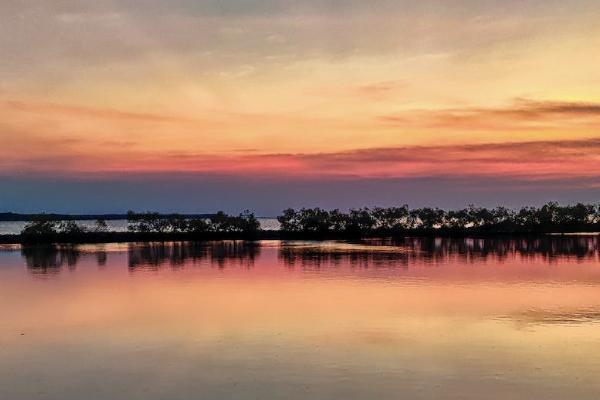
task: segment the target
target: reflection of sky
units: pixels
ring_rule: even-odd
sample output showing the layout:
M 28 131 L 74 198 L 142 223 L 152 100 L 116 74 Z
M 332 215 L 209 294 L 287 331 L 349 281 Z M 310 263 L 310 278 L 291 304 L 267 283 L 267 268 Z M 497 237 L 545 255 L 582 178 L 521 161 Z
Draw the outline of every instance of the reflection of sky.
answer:
M 209 398 L 307 398 L 397 398 L 399 392 L 408 398 L 495 398 L 594 399 L 598 391 L 600 328 L 597 317 L 600 307 L 598 259 L 565 258 L 551 264 L 540 258 L 462 262 L 452 258 L 438 265 L 415 262 L 407 268 L 379 268 L 374 264 L 354 268 L 348 259 L 324 264 L 320 270 L 286 265 L 277 242 L 268 242 L 255 254 L 253 264 L 239 261 L 251 253 L 229 243 L 229 258 L 214 260 L 209 257 L 187 260 L 181 265 L 166 264 L 157 269 L 130 270 L 128 264 L 141 247 L 125 244 L 83 247 L 74 268 L 65 265 L 59 273 L 42 276 L 29 272 L 19 251 L 0 251 L 0 315 L 0 392 L 9 399 L 34 398 L 42 393 L 51 398 L 116 397 L 157 399 L 195 396 L 199 393 Z M 345 252 L 349 245 L 330 245 L 326 248 Z M 106 253 L 105 263 L 99 266 L 96 255 Z M 368 250 L 363 245 L 356 252 Z

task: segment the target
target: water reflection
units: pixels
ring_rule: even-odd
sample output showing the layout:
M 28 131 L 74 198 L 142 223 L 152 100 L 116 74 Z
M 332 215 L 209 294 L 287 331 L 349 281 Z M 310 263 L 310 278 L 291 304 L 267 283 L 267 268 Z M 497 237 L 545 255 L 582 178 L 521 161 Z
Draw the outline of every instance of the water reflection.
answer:
M 107 252 L 102 249 L 103 250 L 98 250 L 95 255 L 96 255 L 96 261 L 98 266 L 105 266 L 107 262 L 108 257 L 107 256 Z
M 365 240 L 354 243 L 343 244 L 330 242 L 320 243 L 297 243 L 291 242 L 281 247 L 280 258 L 288 265 L 293 266 L 299 264 L 305 267 L 319 267 L 323 265 L 337 265 L 348 263 L 353 266 L 398 266 L 407 267 L 411 264 L 445 264 L 451 261 L 458 261 L 464 263 L 478 263 L 493 259 L 499 262 L 517 259 L 541 260 L 550 263 L 555 263 L 564 258 L 574 258 L 580 261 L 598 259 L 600 255 L 600 243 L 597 236 L 581 237 L 549 237 L 512 239 L 504 238 L 485 239 L 461 238 L 411 238 L 379 240 Z
M 158 270 L 166 266 L 176 268 L 203 263 L 207 263 L 223 268 L 228 265 L 251 267 L 260 253 L 260 245 L 254 242 L 236 241 L 224 241 L 220 242 L 156 242 L 130 243 L 126 245 L 129 271 L 152 270 Z M 104 245 L 85 246 L 71 245 L 48 245 L 44 246 L 22 246 L 21 254 L 29 271 L 36 275 L 46 275 L 57 274 L 64 266 L 73 271 L 82 259 L 94 258 L 98 266 L 104 266 L 108 263 L 109 253 Z
M 73 245 L 65 246 L 47 245 L 49 246 L 26 246 L 21 249 L 21 254 L 25 261 L 27 267 L 32 274 L 40 275 L 57 274 L 65 264 L 70 269 L 75 268 L 81 256 L 81 252 L 79 251 L 78 247 Z
M 399 240 L 365 240 L 357 242 L 276 242 L 278 260 L 289 268 L 299 265 L 305 268 L 317 269 L 323 266 L 349 265 L 353 267 L 367 268 L 371 267 L 406 268 L 413 264 L 442 264 L 457 262 L 474 264 L 492 260 L 500 263 L 511 260 L 537 260 L 547 263 L 554 263 L 567 259 L 579 261 L 600 259 L 600 243 L 597 237 L 555 237 L 507 239 L 437 238 L 407 238 Z M 234 265 L 252 267 L 261 253 L 261 247 L 272 246 L 272 242 L 221 241 L 217 242 L 160 242 L 130 243 L 125 245 L 129 271 L 158 270 L 166 266 L 179 269 L 185 265 L 209 264 L 221 268 Z M 64 266 L 73 270 L 83 258 L 94 257 L 98 266 L 106 265 L 110 253 L 104 245 L 82 247 L 75 245 L 52 245 L 48 246 L 27 246 L 21 248 L 21 254 L 32 274 L 57 274 Z
M 195 264 L 207 261 L 222 268 L 233 262 L 241 266 L 252 266 L 256 258 L 260 253 L 260 245 L 254 242 L 238 241 L 224 241 L 222 242 L 171 242 L 167 243 L 155 242 L 136 244 L 130 244 L 128 250 L 128 265 L 130 270 L 140 270 L 144 269 L 155 270 L 167 265 L 174 267 L 180 267 L 186 264 Z
M 136 399 L 195 398 L 200 393 L 210 399 L 396 399 L 400 397 L 412 399 L 597 399 L 600 392 L 600 262 L 597 236 L 537 239 L 405 239 L 398 241 L 320 242 L 184 242 L 0 248 L 0 399 L 80 399 L 85 398 Z M 36 279 L 60 272 L 55 279 Z
M 596 308 L 582 308 L 584 309 L 566 310 L 554 310 L 534 309 L 506 316 L 505 318 L 513 321 L 521 327 L 536 325 L 556 325 L 571 326 L 581 324 L 587 324 L 592 323 L 596 324 L 600 323 L 600 309 Z

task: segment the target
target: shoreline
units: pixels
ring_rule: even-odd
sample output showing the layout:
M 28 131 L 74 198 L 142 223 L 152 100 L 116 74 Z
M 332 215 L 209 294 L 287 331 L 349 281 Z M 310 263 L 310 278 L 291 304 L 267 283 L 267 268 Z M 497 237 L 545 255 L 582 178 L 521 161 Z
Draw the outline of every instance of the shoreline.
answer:
M 103 220 L 108 221 L 127 220 L 128 216 L 126 213 L 89 214 L 80 214 L 44 213 L 24 213 L 2 212 L 0 215 L 0 222 L 28 222 L 35 221 L 42 215 L 51 220 L 70 221 L 88 221 Z M 184 218 L 210 218 L 215 216 L 215 213 L 198 213 L 182 214 L 162 213 L 157 215 L 157 218 L 166 220 L 176 215 L 178 215 Z

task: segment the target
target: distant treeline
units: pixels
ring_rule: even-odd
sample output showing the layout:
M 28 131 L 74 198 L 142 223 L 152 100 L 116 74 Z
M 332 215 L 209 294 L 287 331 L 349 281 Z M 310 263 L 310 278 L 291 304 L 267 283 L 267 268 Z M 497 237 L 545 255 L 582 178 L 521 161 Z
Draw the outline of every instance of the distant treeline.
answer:
M 204 233 L 208 232 L 231 233 L 243 233 L 252 234 L 260 231 L 260 224 L 254 213 L 246 211 L 236 216 L 229 215 L 221 211 L 209 217 L 200 217 L 190 218 L 182 215 L 174 214 L 170 215 L 165 219 L 157 212 L 136 213 L 130 210 L 127 215 L 128 225 L 128 230 L 132 232 L 147 232 L 164 233 L 168 232 L 189 233 Z
M 463 209 L 446 211 L 438 208 L 423 208 L 411 209 L 407 206 L 384 208 L 379 207 L 354 209 L 344 212 L 336 209 L 328 211 L 318 208 L 286 209 L 277 219 L 280 224 L 280 231 L 262 231 L 255 215 L 248 211 L 235 216 L 220 212 L 211 215 L 194 217 L 176 214 L 164 215 L 154 212 L 137 213 L 132 211 L 127 212 L 128 232 L 109 232 L 105 219 L 98 219 L 94 228 L 86 228 L 71 220 L 60 220 L 54 215 L 38 215 L 25 226 L 18 238 L 21 242 L 84 241 L 180 240 L 277 238 L 303 239 L 373 237 L 419 235 L 457 235 L 530 234 L 560 232 L 585 232 L 600 231 L 600 205 L 585 204 L 565 205 L 551 202 L 539 207 L 525 207 L 515 210 L 504 207 L 486 208 L 471 206 Z
M 162 215 L 156 212 L 137 213 L 130 210 L 126 216 L 128 223 L 128 232 L 109 232 L 107 222 L 103 219 L 97 219 L 94 228 L 87 228 L 72 220 L 58 220 L 54 215 L 40 214 L 26 224 L 20 234 L 21 240 L 25 242 L 39 242 L 68 241 L 79 242 L 91 239 L 103 241 L 120 238 L 127 240 L 157 240 L 171 238 L 186 239 L 184 238 L 211 239 L 234 237 L 232 238 L 254 238 L 260 229 L 260 224 L 254 214 L 247 211 L 235 216 L 219 212 L 208 217 L 192 217 L 178 214 Z
M 48 219 L 64 221 L 77 220 L 85 221 L 102 220 L 106 221 L 123 220 L 128 218 L 128 214 L 120 214 L 116 213 L 108 214 L 59 214 L 55 213 L 39 214 L 30 214 L 6 212 L 4 213 L 0 213 L 0 221 L 35 221 L 39 219 L 41 214 L 44 218 Z M 215 214 L 183 214 L 182 216 L 186 218 L 208 218 Z M 161 219 L 169 219 L 173 214 L 159 214 Z
M 410 233 L 460 234 L 471 233 L 485 234 L 502 233 L 536 233 L 590 231 L 600 230 L 600 205 L 579 204 L 562 206 L 555 202 L 551 202 L 539 207 L 525 207 L 515 210 L 504 207 L 486 208 L 471 206 L 463 209 L 447 211 L 439 208 L 423 208 L 411 209 L 406 205 L 400 207 L 351 209 L 348 213 L 337 210 L 328 211 L 319 208 L 287 209 L 278 218 L 283 232 L 327 235 L 333 233 L 343 233 L 351 236 L 356 235 L 368 236 L 395 235 Z

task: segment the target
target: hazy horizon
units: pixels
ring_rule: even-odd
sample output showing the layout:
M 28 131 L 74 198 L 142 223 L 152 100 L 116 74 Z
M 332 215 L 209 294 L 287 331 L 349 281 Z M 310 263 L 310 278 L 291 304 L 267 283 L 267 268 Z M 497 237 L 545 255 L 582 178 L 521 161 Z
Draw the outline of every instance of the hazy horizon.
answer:
M 42 178 L 14 179 L 0 178 L 0 184 L 4 189 L 0 205 L 0 212 L 34 213 L 47 212 L 71 214 L 120 213 L 128 210 L 191 213 L 209 213 L 221 210 L 230 213 L 237 213 L 248 209 L 260 216 L 268 217 L 277 216 L 284 208 L 319 207 L 329 209 L 345 209 L 361 207 L 408 205 L 413 208 L 429 206 L 450 209 L 462 208 L 472 204 L 485 207 L 504 206 L 514 208 L 525 206 L 538 206 L 549 201 L 557 201 L 562 204 L 581 202 L 595 204 L 598 200 L 598 191 L 594 189 L 557 190 L 561 186 L 569 187 L 569 181 L 555 181 L 553 186 L 546 183 L 521 182 L 522 188 L 517 192 L 504 190 L 504 182 L 480 180 L 440 179 L 305 181 L 291 183 L 278 181 L 252 180 L 227 180 L 219 177 L 209 178 L 191 176 L 178 178 L 149 176 L 135 179 L 91 180 L 61 180 Z

